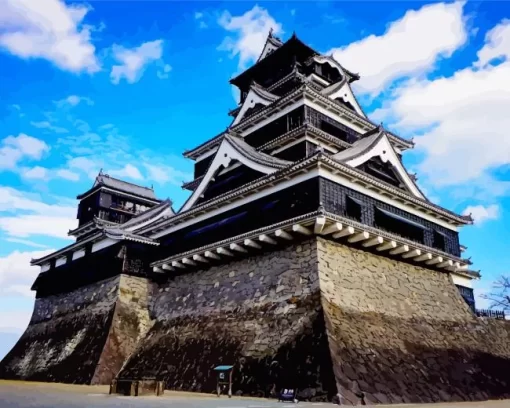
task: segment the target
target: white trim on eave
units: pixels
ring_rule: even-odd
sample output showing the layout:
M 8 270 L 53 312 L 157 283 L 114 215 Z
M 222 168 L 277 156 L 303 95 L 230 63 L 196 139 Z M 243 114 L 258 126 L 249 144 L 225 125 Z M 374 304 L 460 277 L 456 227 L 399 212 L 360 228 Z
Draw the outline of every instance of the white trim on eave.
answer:
M 322 91 L 326 96 L 333 100 L 340 97 L 346 102 L 349 102 L 354 108 L 359 115 L 365 118 L 367 117 L 358 103 L 351 88 L 349 83 L 346 81 L 342 87 L 336 91 L 328 95 L 327 94 L 327 88 Z
M 236 126 L 244 117 L 246 113 L 249 109 L 254 107 L 255 105 L 259 103 L 265 106 L 267 106 L 274 101 L 273 100 L 265 99 L 259 96 L 251 87 L 245 99 L 239 112 L 236 116 L 231 125 L 232 126 Z
M 221 167 L 227 168 L 230 164 L 232 160 L 236 160 L 250 168 L 264 174 L 269 174 L 277 171 L 277 169 L 257 163 L 246 157 L 233 147 L 228 139 L 224 139 L 218 149 L 215 157 L 211 163 L 206 173 L 197 187 L 178 212 L 180 213 L 189 209 L 192 207 L 202 194 L 213 177 Z
M 125 192 L 121 190 L 115 190 L 111 188 L 103 186 L 99 186 L 101 187 L 97 190 L 93 191 L 87 195 L 79 199 L 79 201 L 80 201 L 99 191 L 105 190 L 114 193 L 119 193 L 126 196 L 132 197 L 138 200 L 146 201 L 154 204 L 158 204 L 160 201 L 153 199 L 146 198 L 128 193 Z
M 323 167 L 306 171 L 290 179 L 281 180 L 278 184 L 267 187 L 260 191 L 249 195 L 245 195 L 234 201 L 219 207 L 215 206 L 211 211 L 203 213 L 192 218 L 151 234 L 150 238 L 156 239 L 183 228 L 248 203 L 292 186 L 312 178 L 319 176 L 344 186 L 402 210 L 409 213 L 453 231 L 458 232 L 458 228 L 441 219 L 439 219 L 427 213 L 420 211 L 415 208 L 377 192 L 360 184 L 352 182 L 350 179 L 338 173 L 337 174 Z
M 407 189 L 415 196 L 421 199 L 426 199 L 411 179 L 409 175 L 398 158 L 393 148 L 386 135 L 383 135 L 377 143 L 369 150 L 363 154 L 346 162 L 349 165 L 353 167 L 357 167 L 374 157 L 379 157 L 384 163 L 389 162 L 397 172 Z
M 437 218 L 429 214 L 420 211 L 410 206 L 379 193 L 371 189 L 365 187 L 358 183 L 355 183 L 346 177 L 340 174 L 335 174 L 329 170 L 324 168 L 319 168 L 319 176 L 323 177 L 338 184 L 342 185 L 390 205 L 429 221 L 442 226 L 450 230 L 457 232 L 458 228 L 443 220 Z

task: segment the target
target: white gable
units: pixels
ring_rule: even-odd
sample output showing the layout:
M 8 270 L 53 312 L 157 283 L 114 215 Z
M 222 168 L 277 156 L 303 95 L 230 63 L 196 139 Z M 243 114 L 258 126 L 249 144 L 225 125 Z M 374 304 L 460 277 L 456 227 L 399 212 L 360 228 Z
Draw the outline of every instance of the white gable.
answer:
M 341 84 L 334 84 L 322 90 L 321 93 L 325 95 L 334 100 L 338 98 L 342 98 L 345 102 L 349 102 L 354 108 L 356 112 L 362 117 L 367 118 L 367 117 L 361 108 L 356 99 L 348 81 L 344 80 Z
M 258 60 L 259 61 L 261 60 L 279 48 L 279 47 L 276 46 L 269 41 L 266 41 L 266 43 L 262 52 Z
M 244 155 L 240 151 L 234 147 L 229 139 L 225 138 L 220 145 L 212 162 L 211 163 L 209 168 L 198 186 L 193 193 L 178 212 L 186 211 L 191 208 L 203 193 L 213 177 L 217 174 L 220 169 L 229 167 L 232 161 L 236 160 L 250 168 L 264 174 L 271 174 L 279 169 L 259 163 Z
M 234 126 L 238 124 L 244 117 L 249 109 L 254 107 L 257 103 L 266 106 L 273 102 L 278 97 L 272 95 L 267 92 L 257 92 L 254 87 L 251 87 L 247 95 L 239 112 L 234 120 L 230 126 Z
M 409 175 L 400 161 L 386 134 L 375 134 L 369 137 L 362 139 L 357 142 L 350 148 L 338 153 L 332 157 L 353 167 L 357 167 L 374 157 L 379 157 L 383 163 L 389 162 L 392 166 L 409 191 L 415 196 L 421 199 L 426 199 Z

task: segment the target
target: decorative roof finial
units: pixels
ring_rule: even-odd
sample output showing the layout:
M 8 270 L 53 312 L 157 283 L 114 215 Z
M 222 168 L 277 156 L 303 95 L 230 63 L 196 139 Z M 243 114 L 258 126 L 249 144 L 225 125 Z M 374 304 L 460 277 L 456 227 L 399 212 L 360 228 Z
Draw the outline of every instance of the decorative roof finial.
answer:
M 322 202 L 319 203 L 318 211 L 319 215 L 324 215 L 325 213 L 325 209 Z
M 319 145 L 318 145 L 315 150 L 315 153 L 317 154 L 321 154 L 325 151 L 324 150 L 323 146 Z
M 273 27 L 271 27 L 269 31 L 269 32 L 268 36 L 272 38 L 273 36 Z
M 295 30 L 294 30 L 291 38 L 295 38 L 293 39 L 297 38 L 297 36 Z

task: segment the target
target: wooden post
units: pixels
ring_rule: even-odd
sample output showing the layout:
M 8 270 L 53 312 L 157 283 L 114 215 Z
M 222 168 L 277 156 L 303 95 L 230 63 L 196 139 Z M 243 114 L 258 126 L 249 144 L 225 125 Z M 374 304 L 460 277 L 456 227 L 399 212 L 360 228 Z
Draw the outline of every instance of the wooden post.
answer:
M 232 396 L 232 379 L 233 367 L 230 371 L 229 378 L 229 388 L 228 395 L 230 399 Z

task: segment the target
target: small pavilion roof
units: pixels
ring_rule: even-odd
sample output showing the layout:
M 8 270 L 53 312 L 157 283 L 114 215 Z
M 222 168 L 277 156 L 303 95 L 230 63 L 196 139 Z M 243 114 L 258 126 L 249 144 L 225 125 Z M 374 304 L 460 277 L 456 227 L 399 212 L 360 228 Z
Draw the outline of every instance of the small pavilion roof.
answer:
M 106 187 L 122 192 L 130 194 L 155 201 L 159 201 L 156 197 L 153 188 L 146 187 L 142 186 L 122 180 L 113 177 L 100 171 L 91 189 L 84 193 L 77 196 L 78 200 L 89 194 L 93 190 L 97 188 L 102 186 Z

